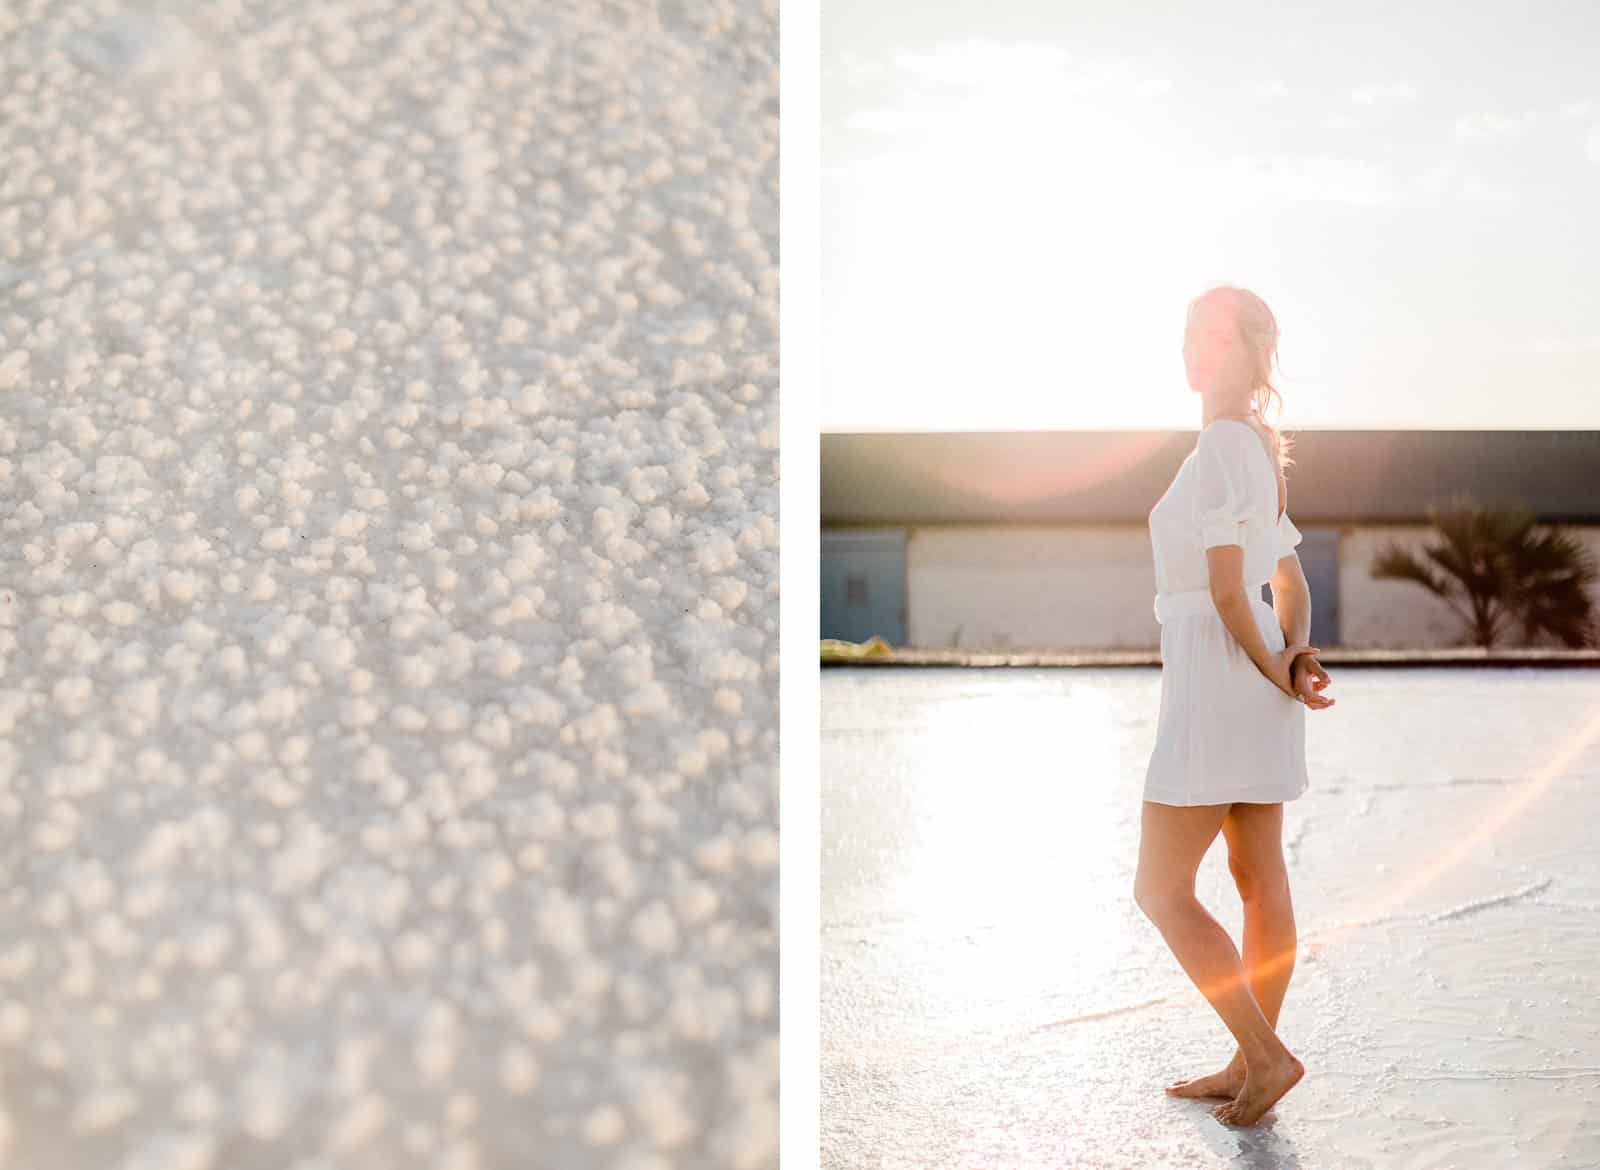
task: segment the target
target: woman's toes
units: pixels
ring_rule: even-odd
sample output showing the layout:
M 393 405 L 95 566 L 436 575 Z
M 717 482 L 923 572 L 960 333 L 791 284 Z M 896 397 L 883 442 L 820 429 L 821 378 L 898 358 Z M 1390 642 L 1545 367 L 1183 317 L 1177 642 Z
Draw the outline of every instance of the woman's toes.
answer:
M 1231 1066 L 1217 1073 L 1172 1083 L 1166 1089 L 1167 1095 L 1186 1098 L 1217 1097 L 1235 1098 L 1241 1087 L 1244 1079 L 1242 1071 L 1235 1073 Z

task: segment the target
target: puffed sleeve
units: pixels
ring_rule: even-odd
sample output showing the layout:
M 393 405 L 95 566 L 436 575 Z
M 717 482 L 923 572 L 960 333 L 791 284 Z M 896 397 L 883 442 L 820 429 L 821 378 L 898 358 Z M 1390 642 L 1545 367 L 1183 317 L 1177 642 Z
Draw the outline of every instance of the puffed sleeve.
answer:
M 1302 534 L 1290 519 L 1286 509 L 1277 526 L 1277 549 L 1276 556 L 1280 559 L 1293 553 L 1296 546 L 1302 541 Z
M 1196 519 L 1205 549 L 1228 544 L 1245 545 L 1245 524 L 1251 518 L 1253 507 L 1248 488 L 1247 474 L 1249 453 L 1241 447 L 1241 440 L 1259 442 L 1254 435 L 1237 428 L 1214 425 L 1202 431 L 1197 441 L 1196 462 Z

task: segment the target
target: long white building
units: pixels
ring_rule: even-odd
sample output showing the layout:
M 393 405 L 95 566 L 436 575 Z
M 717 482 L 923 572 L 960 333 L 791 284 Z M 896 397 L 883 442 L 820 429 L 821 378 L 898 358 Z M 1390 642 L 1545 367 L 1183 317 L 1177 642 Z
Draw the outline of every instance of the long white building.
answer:
M 1152 603 L 1156 586 L 1146 517 L 1198 437 L 1195 431 L 825 434 L 821 438 L 822 636 L 861 641 L 876 634 L 896 645 L 924 648 L 1091 650 L 1153 648 L 1160 644 Z M 1418 548 L 1441 543 L 1428 514 L 1463 499 L 1484 507 L 1527 506 L 1542 524 L 1563 525 L 1600 557 L 1600 431 L 1373 430 L 1288 430 L 1295 444 L 1288 473 L 1288 513 L 1305 537 L 1298 551 L 1313 594 L 1312 643 L 1323 647 L 1406 648 L 1470 644 L 1462 622 L 1448 605 L 1414 583 L 1372 578 L 1373 557 L 1390 542 Z

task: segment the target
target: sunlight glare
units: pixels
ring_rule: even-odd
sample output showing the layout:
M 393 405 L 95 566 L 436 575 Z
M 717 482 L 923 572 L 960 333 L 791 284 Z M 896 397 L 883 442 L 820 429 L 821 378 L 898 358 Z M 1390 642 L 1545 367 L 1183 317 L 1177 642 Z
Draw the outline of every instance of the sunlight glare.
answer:
M 915 763 L 918 824 L 908 827 L 908 858 L 893 898 L 917 935 L 939 935 L 939 967 L 928 980 L 956 1003 L 1006 1003 L 1032 995 L 1088 997 L 1122 950 L 1115 940 L 1127 929 L 1127 901 L 1118 881 L 1124 845 L 1114 827 L 1084 812 L 1106 806 L 1087 794 L 1113 784 L 1120 765 L 1116 737 L 1106 733 L 1116 720 L 1116 707 L 1104 688 L 1078 683 L 1062 694 L 1020 702 L 1014 693 L 966 694 L 932 706 Z
M 846 395 L 881 400 L 904 418 L 912 394 L 943 421 L 982 416 L 988 427 L 1113 426 L 1170 418 L 1183 385 L 1179 355 L 1184 306 L 1206 274 L 1223 270 L 1210 237 L 1175 218 L 1170 209 L 1173 172 L 1155 128 L 1138 124 L 1136 107 L 1118 108 L 1117 95 L 1088 92 L 1080 77 L 1036 63 L 1009 71 L 1003 54 L 982 63 L 990 70 L 956 106 L 896 120 L 892 111 L 866 112 L 854 119 L 858 128 L 894 129 L 893 146 L 835 176 L 858 224 L 862 245 L 832 256 L 847 304 L 839 307 L 842 327 L 829 333 Z M 1198 191 L 1185 198 L 1195 222 L 1204 221 L 1210 192 Z

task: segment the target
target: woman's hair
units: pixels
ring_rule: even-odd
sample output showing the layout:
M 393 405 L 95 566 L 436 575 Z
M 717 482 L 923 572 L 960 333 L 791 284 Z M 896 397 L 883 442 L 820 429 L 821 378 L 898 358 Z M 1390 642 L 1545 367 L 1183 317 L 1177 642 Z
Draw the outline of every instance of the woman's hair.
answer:
M 1280 466 L 1288 467 L 1294 441 L 1265 419 L 1265 406 L 1276 396 L 1281 411 L 1282 396 L 1271 380 L 1273 366 L 1277 361 L 1278 328 L 1275 316 L 1261 298 L 1249 290 L 1227 285 L 1219 285 L 1208 289 L 1190 303 L 1190 314 L 1203 303 L 1220 307 L 1234 323 L 1253 359 L 1255 381 L 1247 404 L 1270 433 Z

